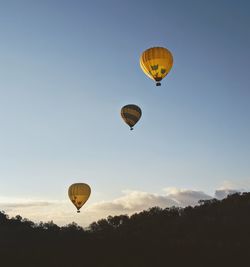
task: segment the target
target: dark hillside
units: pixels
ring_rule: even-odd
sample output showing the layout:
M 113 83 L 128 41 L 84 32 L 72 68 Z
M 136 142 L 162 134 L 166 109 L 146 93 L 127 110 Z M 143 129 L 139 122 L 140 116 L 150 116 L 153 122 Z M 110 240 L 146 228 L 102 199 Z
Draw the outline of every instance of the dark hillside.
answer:
M 37 267 L 63 266 L 74 267 L 80 266 L 113 267 L 182 266 L 250 266 L 250 193 L 239 193 L 231 195 L 220 201 L 215 199 L 203 201 L 197 207 L 178 208 L 174 207 L 163 209 L 156 207 L 129 217 L 125 215 L 110 217 L 92 223 L 86 231 L 74 223 L 60 228 L 52 222 L 36 224 L 19 216 L 10 219 L 4 212 L 0 213 L 0 266 L 28 266 Z

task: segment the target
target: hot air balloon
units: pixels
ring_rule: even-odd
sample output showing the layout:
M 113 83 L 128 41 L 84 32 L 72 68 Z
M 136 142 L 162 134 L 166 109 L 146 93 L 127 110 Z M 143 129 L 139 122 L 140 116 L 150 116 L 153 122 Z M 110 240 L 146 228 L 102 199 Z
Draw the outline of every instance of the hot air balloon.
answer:
M 68 190 L 68 195 L 70 199 L 77 209 L 78 214 L 80 212 L 80 208 L 83 206 L 90 196 L 91 190 L 90 186 L 84 183 L 75 183 L 70 186 Z
M 142 114 L 142 112 L 139 106 L 132 104 L 130 104 L 123 107 L 122 106 L 121 112 L 121 116 L 127 125 L 128 124 L 130 126 L 130 130 L 133 130 L 133 126 L 138 122 Z
M 160 81 L 168 74 L 171 69 L 173 65 L 173 57 L 171 53 L 168 49 L 161 47 L 155 47 L 147 49 L 143 52 L 140 58 L 140 65 L 143 71 L 147 76 L 156 81 L 156 86 L 160 86 L 161 85 Z

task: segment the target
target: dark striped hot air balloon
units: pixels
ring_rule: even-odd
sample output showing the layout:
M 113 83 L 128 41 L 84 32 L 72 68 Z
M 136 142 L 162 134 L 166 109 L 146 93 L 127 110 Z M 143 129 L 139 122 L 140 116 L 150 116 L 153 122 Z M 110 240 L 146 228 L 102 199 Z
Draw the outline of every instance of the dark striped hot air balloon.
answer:
M 142 114 L 141 108 L 136 105 L 132 104 L 130 104 L 123 107 L 122 106 L 121 112 L 121 116 L 125 122 L 126 124 L 130 126 L 130 130 L 133 130 L 133 126 L 138 122 Z

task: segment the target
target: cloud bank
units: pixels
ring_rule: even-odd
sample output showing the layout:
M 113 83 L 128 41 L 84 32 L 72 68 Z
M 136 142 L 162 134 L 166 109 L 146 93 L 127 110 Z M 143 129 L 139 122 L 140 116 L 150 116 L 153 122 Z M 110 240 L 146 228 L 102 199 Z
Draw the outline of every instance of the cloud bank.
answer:
M 76 214 L 74 209 L 69 201 L 65 200 L 61 201 L 49 200 L 23 200 L 23 199 L 8 201 L 8 199 L 0 198 L 0 210 L 3 210 L 11 216 L 20 215 L 36 222 L 43 221 L 48 221 L 52 220 L 59 225 L 64 225 L 74 221 L 83 226 L 87 226 L 92 222 L 110 215 L 131 214 L 157 206 L 163 208 L 174 206 L 183 207 L 197 205 L 199 200 L 206 200 L 214 198 L 223 199 L 229 194 L 245 190 L 241 190 L 221 188 L 216 190 L 214 196 L 210 196 L 202 191 L 173 188 L 163 188 L 163 194 L 157 194 L 140 191 L 131 191 L 127 190 L 122 192 L 122 196 L 118 198 L 108 201 L 103 201 L 91 204 L 86 204 L 82 209 L 81 215 Z

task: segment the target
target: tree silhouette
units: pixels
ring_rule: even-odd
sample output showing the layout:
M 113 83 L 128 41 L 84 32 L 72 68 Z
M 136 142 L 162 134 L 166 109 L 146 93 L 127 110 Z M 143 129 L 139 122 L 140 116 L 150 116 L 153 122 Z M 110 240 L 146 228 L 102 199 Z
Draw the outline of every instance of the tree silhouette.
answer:
M 164 209 L 157 207 L 131 215 L 110 216 L 92 223 L 88 228 L 84 229 L 74 222 L 62 227 L 57 226 L 53 221 L 36 223 L 18 215 L 12 218 L 0 211 L 0 266 L 34 266 L 38 267 L 63 266 L 84 266 L 117 267 L 178 266 L 237 266 L 241 265 L 250 266 L 248 256 L 250 245 L 250 193 L 235 193 L 220 201 L 216 199 L 206 200 L 201 200 L 197 206 L 184 208 L 168 207 Z

